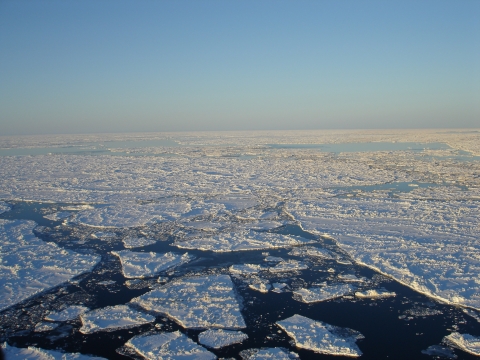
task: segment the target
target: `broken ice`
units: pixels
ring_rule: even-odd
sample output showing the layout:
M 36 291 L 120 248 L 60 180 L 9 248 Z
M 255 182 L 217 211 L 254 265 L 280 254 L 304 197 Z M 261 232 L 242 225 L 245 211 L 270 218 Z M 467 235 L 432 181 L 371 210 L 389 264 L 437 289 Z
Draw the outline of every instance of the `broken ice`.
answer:
M 302 302 L 308 303 L 312 303 L 330 300 L 352 293 L 354 289 L 351 285 L 347 284 L 338 284 L 340 285 L 335 285 L 320 287 L 313 287 L 306 289 L 300 289 L 293 292 Z
M 480 356 L 480 337 L 475 337 L 469 334 L 463 334 L 456 332 L 454 332 L 444 338 L 443 341 L 448 344 L 473 355 Z
M 90 310 L 86 307 L 85 306 L 73 305 L 61 311 L 57 312 L 52 312 L 45 316 L 45 319 L 51 321 L 67 321 L 72 320 L 76 318 L 80 315 Z
M 129 249 L 132 248 L 142 247 L 150 245 L 156 243 L 156 241 L 152 239 L 142 238 L 125 238 L 121 241 L 123 241 L 124 247 Z
M 299 358 L 298 354 L 294 353 L 295 352 L 290 352 L 284 348 L 277 347 L 273 348 L 250 349 L 240 352 L 240 355 L 243 360 L 294 360 Z
M 210 348 L 218 349 L 234 344 L 241 343 L 249 337 L 246 334 L 240 331 L 236 331 L 220 329 L 211 329 L 200 333 L 198 339 L 199 343 Z
M 5 358 L 9 360 L 77 360 L 106 360 L 105 358 L 85 355 L 78 353 L 65 353 L 53 350 L 48 350 L 40 349 L 35 347 L 21 348 L 10 346 L 5 343 L 1 345 L 4 352 Z

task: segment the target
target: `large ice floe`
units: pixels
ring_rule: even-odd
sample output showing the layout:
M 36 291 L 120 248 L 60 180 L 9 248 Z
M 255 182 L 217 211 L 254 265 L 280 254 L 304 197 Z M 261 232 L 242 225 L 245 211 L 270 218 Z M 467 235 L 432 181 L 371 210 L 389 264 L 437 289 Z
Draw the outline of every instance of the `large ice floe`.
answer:
M 47 350 L 34 347 L 23 348 L 19 348 L 12 346 L 10 346 L 5 343 L 1 345 L 4 351 L 4 355 L 6 360 L 70 360 L 106 360 L 105 358 L 80 354 L 81 353 L 66 353 L 58 351 L 52 350 Z
M 302 302 L 308 303 L 312 303 L 330 300 L 352 293 L 354 291 L 354 287 L 348 284 L 339 284 L 337 285 L 333 285 L 321 287 L 313 287 L 306 289 L 302 288 L 294 291 L 294 299 L 297 299 Z
M 76 318 L 80 315 L 90 310 L 88 308 L 84 306 L 73 305 L 58 312 L 52 312 L 45 316 L 45 319 L 51 321 L 67 321 L 72 320 Z
M 42 241 L 35 236 L 32 231 L 36 224 L 32 221 L 19 220 L 11 221 L 0 219 L 0 289 L 0 311 L 33 295 L 65 282 L 80 274 L 90 270 L 98 263 L 101 257 L 76 253 L 70 250 L 61 249 L 56 244 Z
M 200 333 L 198 338 L 198 342 L 203 345 L 209 348 L 218 349 L 231 345 L 240 343 L 247 339 L 248 335 L 240 331 L 227 330 L 221 329 L 210 329 Z
M 166 315 L 185 328 L 205 329 L 214 328 L 237 329 L 246 327 L 243 317 L 240 311 L 240 303 L 235 292 L 233 284 L 228 275 L 211 275 L 209 276 L 188 277 L 179 279 L 153 290 L 139 297 L 132 299 L 130 303 L 140 306 L 148 311 Z
M 444 338 L 443 341 L 448 344 L 473 355 L 480 356 L 480 337 L 475 337 L 469 334 L 463 334 L 456 332 L 454 332 Z
M 81 333 L 88 334 L 100 331 L 113 331 L 121 329 L 129 328 L 153 322 L 155 321 L 155 317 L 151 315 L 142 313 L 131 308 L 125 305 L 119 305 L 115 306 L 97 309 L 81 314 L 80 317 L 83 326 L 79 329 Z
M 243 360 L 294 360 L 299 358 L 298 354 L 291 352 L 284 348 L 278 347 L 273 348 L 249 349 L 240 352 L 240 355 Z
M 123 273 L 126 278 L 138 278 L 152 276 L 160 272 L 183 264 L 191 261 L 194 257 L 188 254 L 179 254 L 170 252 L 162 254 L 159 254 L 151 252 L 133 252 L 129 250 L 124 250 L 120 251 L 113 251 L 112 253 L 120 258 Z
M 204 238 L 191 239 L 175 243 L 176 247 L 187 249 L 195 249 L 209 251 L 222 252 L 253 250 L 272 249 L 296 246 L 314 242 L 313 240 L 309 240 L 298 236 L 284 235 L 276 233 L 249 231 L 241 231 L 237 232 L 227 233 Z
M 361 334 L 353 330 L 338 328 L 322 322 L 313 320 L 297 314 L 289 318 L 277 322 L 277 325 L 281 328 L 294 340 L 296 347 L 313 351 L 320 354 L 337 355 L 355 357 L 360 357 L 362 353 L 356 344 L 356 340 L 363 338 Z
M 213 360 L 218 358 L 213 354 L 203 347 L 197 344 L 179 331 L 168 332 L 157 334 L 151 334 L 135 336 L 128 341 L 126 345 L 134 350 L 144 358 L 150 360 L 174 360 L 178 359 L 189 360 Z

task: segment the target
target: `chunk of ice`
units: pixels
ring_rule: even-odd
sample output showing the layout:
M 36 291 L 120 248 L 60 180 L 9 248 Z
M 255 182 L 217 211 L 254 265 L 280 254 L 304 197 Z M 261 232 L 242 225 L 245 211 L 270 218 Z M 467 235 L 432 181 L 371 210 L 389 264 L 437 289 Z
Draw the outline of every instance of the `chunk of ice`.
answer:
M 251 349 L 241 351 L 240 355 L 243 360 L 291 360 L 300 359 L 297 353 L 291 352 L 286 349 L 278 347 L 273 348 Z
M 301 289 L 294 291 L 294 295 L 297 295 L 301 302 L 308 303 L 312 303 L 330 300 L 346 295 L 354 291 L 354 287 L 348 284 L 338 284 L 340 285 L 335 285 L 320 287 L 313 287 L 306 289 Z
M 480 337 L 475 337 L 469 334 L 461 334 L 457 332 L 454 332 L 444 338 L 443 341 L 448 344 L 461 350 L 476 356 L 480 356 Z
M 46 219 L 54 221 L 59 221 L 67 218 L 71 216 L 73 214 L 70 212 L 66 211 L 62 211 L 60 212 L 56 212 L 51 214 L 45 215 L 44 216 Z
M 129 250 L 124 250 L 120 251 L 112 251 L 113 254 L 119 257 L 122 265 L 122 272 L 126 278 L 141 278 L 155 275 L 155 274 L 168 269 L 179 266 L 192 260 L 195 258 L 187 253 L 182 255 L 170 252 L 163 254 L 159 254 L 152 252 L 133 252 Z
M 296 346 L 303 349 L 311 350 L 317 353 L 332 355 L 337 355 L 354 357 L 358 357 L 363 354 L 355 343 L 360 338 L 364 338 L 361 334 L 353 330 L 338 328 L 328 324 L 319 321 L 315 321 L 306 317 L 297 314 L 289 318 L 277 322 L 277 325 L 285 331 L 294 341 Z M 351 333 L 346 336 L 341 335 L 342 330 L 348 330 L 344 332 Z
M 246 327 L 244 320 L 240 311 L 240 305 L 234 290 L 233 284 L 229 275 L 212 275 L 208 276 L 189 277 L 176 280 L 166 284 L 139 297 L 132 299 L 131 303 L 138 305 L 149 311 L 165 314 L 185 328 L 194 328 L 201 329 L 216 328 L 237 329 Z
M 77 360 L 106 360 L 105 358 L 85 355 L 78 353 L 65 353 L 57 351 L 51 350 L 46 350 L 33 347 L 23 348 L 19 348 L 7 345 L 5 342 L 2 346 L 4 353 L 5 358 L 9 360 Z
M 281 272 L 296 271 L 308 269 L 308 267 L 304 262 L 295 260 L 288 260 L 280 262 L 278 264 L 273 267 L 270 267 L 269 270 L 270 272 L 275 273 Z
M 248 335 L 240 331 L 236 331 L 220 329 L 211 329 L 203 332 L 199 334 L 198 339 L 199 343 L 210 348 L 218 349 L 234 344 L 240 343 L 247 339 Z
M 371 289 L 361 292 L 355 292 L 355 297 L 360 298 L 378 298 L 395 297 L 397 293 L 393 292 L 389 292 L 385 289 Z
M 90 310 L 88 308 L 84 306 L 73 305 L 59 312 L 52 312 L 45 316 L 45 319 L 51 321 L 67 321 L 72 320 L 76 318 L 80 315 Z
M 243 264 L 237 265 L 239 264 L 235 265 L 231 265 L 229 269 L 230 273 L 241 274 L 254 274 L 259 272 L 263 270 L 267 270 L 267 269 L 255 264 Z
M 88 334 L 100 331 L 114 331 L 116 330 L 134 327 L 155 321 L 155 317 L 151 315 L 145 314 L 132 309 L 125 305 L 117 305 L 119 306 L 107 307 L 98 309 L 81 314 L 80 318 L 82 322 L 82 326 L 79 331 L 84 334 Z
M 156 243 L 156 241 L 152 239 L 142 238 L 125 238 L 121 241 L 123 241 L 124 247 L 129 249 L 138 247 L 142 247 L 150 245 Z
M 289 255 L 296 256 L 306 257 L 307 256 L 316 257 L 326 259 L 333 259 L 335 258 L 331 252 L 330 250 L 315 247 L 313 246 L 302 246 L 304 247 L 299 247 L 295 248 L 289 252 Z
M 174 332 L 148 335 L 141 335 L 131 338 L 125 345 L 135 350 L 135 351 L 146 359 L 157 360 L 174 360 L 178 359 L 193 360 L 213 360 L 217 358 L 214 354 L 194 342 L 186 336 L 178 331 Z
M 267 281 L 263 282 L 256 282 L 252 284 L 249 284 L 249 288 L 253 290 L 258 291 L 262 293 L 266 293 L 272 288 L 271 284 Z

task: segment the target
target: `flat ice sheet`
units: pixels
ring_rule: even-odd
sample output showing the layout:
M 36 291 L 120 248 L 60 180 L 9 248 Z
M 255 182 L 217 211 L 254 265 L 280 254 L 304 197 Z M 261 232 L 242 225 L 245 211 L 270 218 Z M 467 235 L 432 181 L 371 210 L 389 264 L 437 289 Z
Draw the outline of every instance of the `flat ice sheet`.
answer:
M 393 292 L 390 292 L 384 289 L 371 289 L 361 292 L 355 292 L 355 297 L 360 298 L 370 298 L 375 299 L 380 298 L 395 297 L 397 293 Z
M 235 232 L 223 234 L 205 238 L 198 238 L 175 243 L 174 245 L 180 248 L 189 249 L 195 249 L 207 251 L 222 252 L 253 250 L 272 249 L 296 246 L 314 242 L 314 241 L 295 236 L 285 235 L 274 233 L 250 231 L 244 231 L 242 232 Z
M 0 219 L 0 289 L 0 311 L 38 293 L 67 281 L 80 274 L 90 270 L 99 262 L 101 257 L 76 253 L 70 250 L 62 249 L 55 244 L 42 241 L 35 236 L 32 231 L 36 225 L 34 221 L 18 220 L 10 221 Z
M 454 332 L 449 335 L 443 338 L 444 342 L 473 355 L 480 356 L 480 337 L 475 337 L 469 334 L 463 334 L 456 332 Z
M 138 305 L 147 310 L 167 315 L 185 328 L 206 329 L 213 328 L 240 329 L 246 327 L 243 317 L 240 311 L 240 304 L 235 293 L 233 284 L 229 275 L 209 275 L 211 276 L 187 277 L 176 280 L 131 300 L 132 304 Z
M 84 306 L 73 305 L 59 312 L 54 312 L 50 313 L 46 316 L 45 317 L 46 320 L 53 321 L 67 321 L 72 320 L 76 318 L 80 315 L 90 310 L 88 308 Z
M 335 285 L 320 287 L 313 287 L 306 289 L 300 289 L 293 292 L 297 297 L 301 302 L 312 303 L 330 300 L 352 293 L 354 291 L 354 287 L 348 284 L 338 284 L 340 285 Z
M 174 360 L 178 359 L 189 360 L 213 360 L 218 358 L 206 349 L 200 346 L 183 334 L 178 331 L 157 334 L 141 335 L 132 338 L 125 344 L 134 350 L 146 359 L 153 360 Z
M 317 353 L 323 354 L 344 356 L 359 357 L 362 353 L 354 341 L 362 337 L 360 333 L 350 330 L 352 336 L 340 336 L 336 330 L 337 328 L 320 321 L 315 321 L 306 317 L 297 314 L 289 318 L 277 322 L 277 325 L 287 333 L 294 341 L 296 346 L 303 349 L 311 350 Z
M 246 275 L 251 274 L 255 274 L 261 271 L 266 270 L 268 269 L 266 268 L 256 264 L 236 264 L 231 266 L 230 265 L 229 272 L 233 274 L 244 274 Z
M 250 349 L 240 352 L 240 355 L 243 360 L 289 360 L 300 359 L 297 353 L 291 352 L 284 348 L 277 347 L 273 348 Z
M 122 240 L 125 248 L 131 249 L 132 248 L 142 247 L 150 245 L 156 243 L 156 240 L 144 238 L 124 238 Z
M 123 250 L 121 251 L 113 251 L 112 253 L 120 258 L 123 273 L 126 278 L 139 278 L 152 276 L 160 272 L 183 264 L 191 261 L 194 257 L 186 253 L 184 255 L 170 252 L 162 254 L 151 252 L 133 252 L 129 250 Z
M 65 353 L 57 351 L 51 350 L 46 350 L 34 347 L 23 348 L 19 348 L 12 346 L 10 346 L 3 342 L 2 347 L 6 360 L 74 360 L 106 360 L 105 358 L 85 355 L 78 353 Z
M 308 269 L 308 267 L 304 262 L 295 260 L 286 260 L 280 262 L 274 266 L 269 268 L 269 271 L 273 273 L 285 272 L 292 271 L 297 271 L 304 270 Z
M 71 216 L 73 214 L 70 212 L 66 211 L 62 211 L 60 212 L 56 212 L 51 214 L 45 215 L 44 216 L 46 219 L 54 221 L 59 221 L 67 218 Z
M 112 331 L 134 327 L 155 321 L 155 317 L 151 315 L 145 314 L 135 310 L 125 305 L 119 305 L 117 306 L 107 307 L 94 310 L 80 315 L 80 318 L 82 322 L 82 326 L 79 331 L 84 334 L 88 334 L 101 331 Z
M 198 338 L 198 342 L 203 345 L 209 348 L 219 349 L 230 345 L 240 343 L 247 339 L 248 335 L 240 331 L 236 331 L 220 329 L 209 329 L 199 334 Z

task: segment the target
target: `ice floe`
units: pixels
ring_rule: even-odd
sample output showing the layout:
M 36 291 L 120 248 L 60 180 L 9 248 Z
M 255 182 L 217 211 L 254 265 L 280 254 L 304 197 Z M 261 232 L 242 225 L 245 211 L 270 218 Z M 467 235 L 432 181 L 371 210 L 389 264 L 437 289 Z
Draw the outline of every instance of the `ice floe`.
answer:
M 315 247 L 311 246 L 306 246 L 302 247 L 299 247 L 295 248 L 289 252 L 289 255 L 303 257 L 308 256 L 326 259 L 333 259 L 335 258 L 331 252 L 329 250 Z
M 277 325 L 287 333 L 294 341 L 296 347 L 313 351 L 317 353 L 332 355 L 337 355 L 355 357 L 360 357 L 362 353 L 355 342 L 363 337 L 360 333 L 350 329 L 340 328 L 296 314 L 289 318 L 277 322 Z
M 293 260 L 286 260 L 280 262 L 274 266 L 269 268 L 269 271 L 273 273 L 296 271 L 304 270 L 308 269 L 308 265 L 301 261 Z
M 269 249 L 273 249 L 296 246 L 308 243 L 314 242 L 314 241 L 295 236 L 278 234 L 278 233 L 261 232 L 253 231 L 238 232 L 226 233 L 205 238 L 201 238 L 191 239 L 180 242 L 176 242 L 175 246 L 186 249 L 195 249 L 207 251 L 222 252 Z
M 75 360 L 106 360 L 105 358 L 80 354 L 81 353 L 66 353 L 58 351 L 52 350 L 46 350 L 30 346 L 31 347 L 25 348 L 19 348 L 12 346 L 10 346 L 5 343 L 1 345 L 4 351 L 4 355 L 7 360 Z
M 251 284 L 249 284 L 249 288 L 253 290 L 258 291 L 262 293 L 267 293 L 272 287 L 270 283 L 266 280 L 262 282 L 255 282 Z
M 70 212 L 66 211 L 62 211 L 60 212 L 56 212 L 51 214 L 45 215 L 44 216 L 46 219 L 54 221 L 59 221 L 67 218 L 71 216 L 73 214 Z
M 52 312 L 45 316 L 45 319 L 51 321 L 67 321 L 72 320 L 76 318 L 80 315 L 90 310 L 88 308 L 84 306 L 77 305 L 73 305 L 58 312 Z
M 151 315 L 145 314 L 135 310 L 125 305 L 119 305 L 115 306 L 97 309 L 81 314 L 80 318 L 82 322 L 82 326 L 79 331 L 84 334 L 88 334 L 101 331 L 112 331 L 134 327 L 155 321 L 155 317 Z
M 355 292 L 355 297 L 360 298 L 370 298 L 374 299 L 379 298 L 396 297 L 396 293 L 394 292 L 390 292 L 384 289 L 370 289 L 368 290 Z
M 277 347 L 273 348 L 250 349 L 241 351 L 240 355 L 243 360 L 291 360 L 300 359 L 297 353 L 291 352 L 284 348 Z
M 155 334 L 139 335 L 132 338 L 124 345 L 131 348 L 146 359 L 153 360 L 174 360 L 179 359 L 192 360 L 196 359 L 201 360 L 213 360 L 218 358 L 206 349 L 200 346 L 183 334 L 178 331 Z
M 229 269 L 230 273 L 235 274 L 255 274 L 263 270 L 267 270 L 267 268 L 261 266 L 256 264 L 237 264 L 236 265 L 232 265 Z
M 333 285 L 321 287 L 313 287 L 306 289 L 305 288 L 293 291 L 294 298 L 302 302 L 308 303 L 312 303 L 330 300 L 347 295 L 354 291 L 354 287 L 348 284 L 340 284 L 338 285 Z
M 207 329 L 212 328 L 238 329 L 246 327 L 243 317 L 240 311 L 240 304 L 234 289 L 234 285 L 228 275 L 211 275 L 207 276 L 189 277 L 178 279 L 131 300 L 131 303 L 140 306 L 148 311 L 167 315 L 185 328 Z
M 129 249 L 134 248 L 147 246 L 156 243 L 156 240 L 145 238 L 124 238 L 122 240 L 125 248 Z
M 0 201 L 0 214 L 4 213 L 5 212 L 10 210 L 11 209 L 10 205 L 9 205 L 6 203 L 2 201 Z
M 101 257 L 76 253 L 70 250 L 62 249 L 53 243 L 41 241 L 31 232 L 36 225 L 33 221 L 19 220 L 10 221 L 0 219 L 0 289 L 0 311 L 33 295 L 60 284 L 92 269 L 99 261 Z
M 124 250 L 120 251 L 113 251 L 112 253 L 120 258 L 123 273 L 126 278 L 139 278 L 151 276 L 168 269 L 179 266 L 192 260 L 195 258 L 187 253 L 183 254 L 179 254 L 170 252 L 162 254 L 151 252 L 133 252 L 129 250 Z
M 463 334 L 456 332 L 454 332 L 444 338 L 443 341 L 448 344 L 461 350 L 476 356 L 480 356 L 480 337 L 475 337 L 469 334 Z
M 231 345 L 235 344 L 240 343 L 247 339 L 248 335 L 240 331 L 236 331 L 220 329 L 210 329 L 200 333 L 198 337 L 198 342 L 203 345 L 209 348 L 218 349 Z

